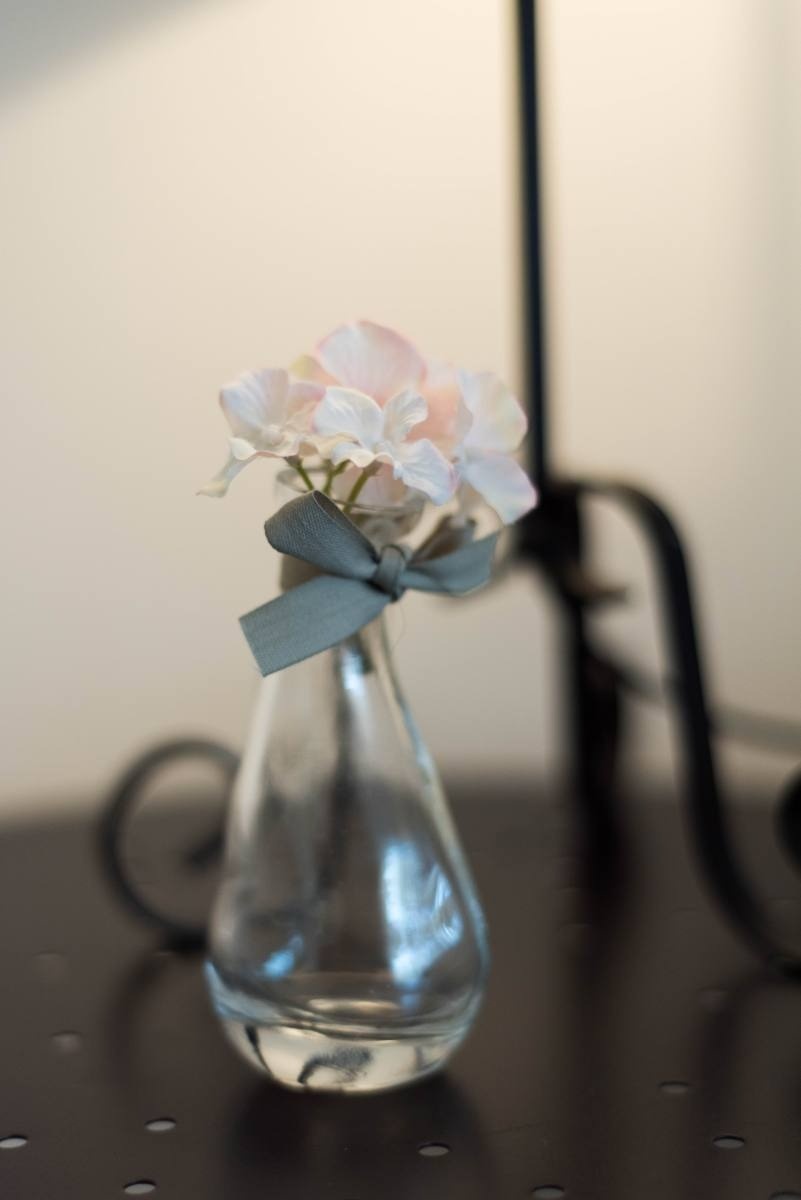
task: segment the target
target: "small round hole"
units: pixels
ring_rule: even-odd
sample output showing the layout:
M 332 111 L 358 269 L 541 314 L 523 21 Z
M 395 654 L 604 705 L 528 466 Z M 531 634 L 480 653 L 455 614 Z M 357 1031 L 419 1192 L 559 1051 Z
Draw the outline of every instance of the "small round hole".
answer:
M 5 1150 L 11 1150 L 23 1147 L 27 1144 L 28 1138 L 22 1135 L 10 1135 L 0 1139 L 0 1149 Z
M 156 1190 L 156 1185 L 153 1181 L 147 1180 L 132 1181 L 123 1188 L 125 1194 L 132 1195 L 142 1195 L 151 1193 Z
M 558 1185 L 544 1185 L 534 1189 L 531 1194 L 536 1200 L 558 1200 L 565 1195 L 564 1188 Z
M 659 1084 L 659 1090 L 664 1094 L 670 1096 L 681 1096 L 690 1091 L 690 1084 L 684 1081 L 665 1081 Z
M 52 1035 L 51 1040 L 54 1049 L 59 1053 L 65 1055 L 71 1055 L 80 1051 L 83 1044 L 83 1039 L 81 1035 L 73 1031 L 63 1031 Z
M 428 1157 L 440 1157 L 450 1153 L 450 1146 L 444 1143 L 434 1142 L 421 1144 L 418 1148 L 418 1152 L 421 1156 Z
M 64 955 L 56 952 L 43 952 L 36 955 L 34 960 L 36 972 L 42 981 L 49 984 L 59 982 L 67 975 L 67 961 Z
M 151 1120 L 146 1123 L 146 1129 L 155 1133 L 160 1133 L 170 1131 L 174 1129 L 176 1125 L 175 1119 L 166 1117 Z
M 724 1135 L 713 1138 L 713 1145 L 717 1148 L 727 1150 L 734 1150 L 742 1148 L 745 1144 L 745 1140 L 741 1137 L 733 1135 Z

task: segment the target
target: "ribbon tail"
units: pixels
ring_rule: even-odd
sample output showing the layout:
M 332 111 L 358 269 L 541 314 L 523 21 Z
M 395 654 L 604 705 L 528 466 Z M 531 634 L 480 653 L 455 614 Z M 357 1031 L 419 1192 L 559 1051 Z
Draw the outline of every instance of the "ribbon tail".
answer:
M 322 574 L 240 617 L 240 625 L 262 675 L 266 676 L 332 647 L 376 618 L 390 601 L 390 597 L 368 583 Z
M 493 556 L 499 535 L 494 533 L 481 539 L 468 542 L 459 548 L 439 557 L 426 559 L 413 558 L 402 578 L 404 586 L 427 592 L 435 592 L 453 595 L 460 595 L 480 587 L 487 583 L 491 577 Z

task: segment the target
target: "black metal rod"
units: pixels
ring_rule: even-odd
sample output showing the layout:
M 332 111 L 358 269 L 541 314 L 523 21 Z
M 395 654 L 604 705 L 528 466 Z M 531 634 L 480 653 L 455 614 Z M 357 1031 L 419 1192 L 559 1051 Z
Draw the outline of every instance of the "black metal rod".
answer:
M 165 766 L 188 760 L 199 759 L 209 762 L 220 771 L 226 793 L 230 791 L 239 765 L 239 758 L 226 746 L 205 738 L 188 737 L 158 744 L 137 758 L 116 781 L 106 800 L 97 829 L 97 845 L 101 867 L 111 888 L 127 908 L 142 921 L 167 935 L 175 946 L 192 947 L 204 944 L 205 928 L 161 911 L 144 896 L 132 875 L 124 851 L 124 839 L 128 824 L 152 780 Z M 216 834 L 186 855 L 187 864 L 204 867 L 222 853 L 222 837 Z
M 677 680 L 677 713 L 684 764 L 686 809 L 701 872 L 733 926 L 771 965 L 791 975 L 801 975 L 801 958 L 775 936 L 760 901 L 754 893 L 741 866 L 728 830 L 711 733 L 712 723 L 706 694 L 699 636 L 696 623 L 688 563 L 678 530 L 664 507 L 641 489 L 618 481 L 580 480 L 577 485 L 583 494 L 607 496 L 629 509 L 645 534 L 655 558 L 661 590 L 662 612 L 667 648 Z
M 520 210 L 522 257 L 520 285 L 521 293 L 521 335 L 524 379 L 530 423 L 529 451 L 531 476 L 541 495 L 546 486 L 548 473 L 548 423 L 547 416 L 543 262 L 542 247 L 542 201 L 540 183 L 540 111 L 537 62 L 537 0 L 516 0 L 516 37 L 518 50 Z

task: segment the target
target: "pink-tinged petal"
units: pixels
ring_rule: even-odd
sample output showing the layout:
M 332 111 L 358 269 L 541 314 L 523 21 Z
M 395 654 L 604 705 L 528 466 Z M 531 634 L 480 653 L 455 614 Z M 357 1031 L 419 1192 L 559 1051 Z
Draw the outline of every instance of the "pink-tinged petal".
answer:
M 323 387 L 334 385 L 338 382 L 334 377 L 328 374 L 313 355 L 301 355 L 289 368 L 290 374 L 294 380 L 315 383 Z
M 325 388 L 320 384 L 293 380 L 290 384 L 286 409 L 286 422 L 295 429 L 305 431 L 311 429 L 315 410 L 325 392 Z
M 367 394 L 383 405 L 399 391 L 418 386 L 425 372 L 424 361 L 412 344 L 394 331 L 367 321 L 360 321 L 339 327 L 319 344 L 315 356 L 320 365 L 341 384 Z
M 456 472 L 443 455 L 431 441 L 424 439 L 419 441 L 405 443 L 397 447 L 394 465 L 395 476 L 400 479 L 409 487 L 422 492 L 436 505 L 444 504 L 452 498 L 458 482 Z
M 461 445 L 473 419 L 463 402 L 458 371 L 449 364 L 430 362 L 420 390 L 427 403 L 428 415 L 426 421 L 417 426 L 410 435 L 413 440 L 426 437 L 433 441 L 447 457 L 452 458 Z
M 476 373 L 461 372 L 460 377 L 464 402 L 472 417 L 472 422 L 464 440 L 465 447 L 483 453 L 510 454 L 518 448 L 527 431 L 527 418 L 516 397 L 499 377 L 489 372 Z
M 225 496 L 232 481 L 244 468 L 250 460 L 240 461 L 231 456 L 223 468 L 199 490 L 197 494 L 217 498 Z
M 236 436 L 253 437 L 256 431 L 266 424 L 283 422 L 289 386 L 289 377 L 286 371 L 278 369 L 265 369 L 245 373 L 233 383 L 224 387 L 220 394 L 220 401 L 232 432 Z
M 423 382 L 423 388 L 427 391 L 446 390 L 452 392 L 459 392 L 460 384 L 458 371 L 452 364 L 446 361 L 429 357 L 426 361 L 426 370 Z
M 454 421 L 454 441 L 457 447 L 461 447 L 464 443 L 473 425 L 473 416 L 460 396 Z
M 461 471 L 463 479 L 491 506 L 505 524 L 512 524 L 537 504 L 537 493 L 525 472 L 514 459 L 501 455 L 476 455 L 469 455 Z
M 314 426 L 317 432 L 328 437 L 343 435 L 367 448 L 373 448 L 382 435 L 383 427 L 383 411 L 371 397 L 353 389 L 338 387 L 329 387 L 325 392 L 314 414 Z
M 398 393 L 390 399 L 383 410 L 384 420 L 384 438 L 391 443 L 399 443 L 405 441 L 414 427 L 425 421 L 428 409 L 425 399 L 418 393 L 410 389 Z

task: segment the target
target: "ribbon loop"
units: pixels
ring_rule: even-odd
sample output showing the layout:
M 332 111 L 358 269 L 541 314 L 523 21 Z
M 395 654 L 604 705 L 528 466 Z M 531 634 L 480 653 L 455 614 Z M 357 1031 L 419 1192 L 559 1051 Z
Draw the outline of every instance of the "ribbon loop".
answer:
M 448 537 L 433 538 L 415 553 L 405 545 L 391 544 L 379 552 L 357 527 L 330 499 L 315 491 L 291 501 L 264 524 L 269 543 L 283 554 L 317 568 L 318 574 L 240 618 L 241 626 L 262 674 L 267 675 L 323 651 L 355 633 L 379 615 L 386 605 L 398 599 L 409 589 L 457 596 L 480 586 L 489 580 L 496 533 L 475 542 L 471 523 L 457 528 L 444 521 L 440 528 Z
M 386 593 L 393 602 L 399 600 L 406 589 L 402 582 L 402 577 L 412 553 L 409 548 L 395 544 L 390 544 L 383 549 L 371 583 L 380 590 Z

